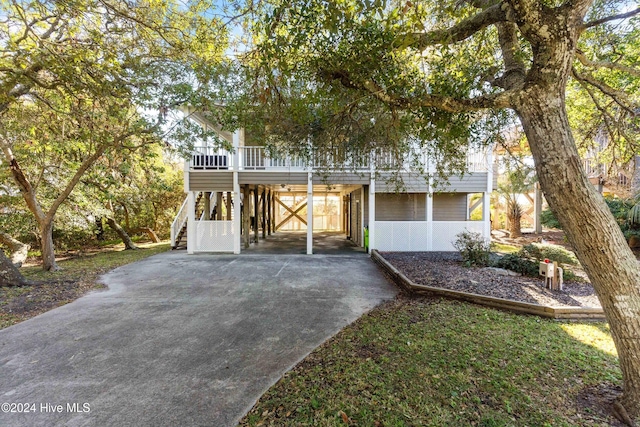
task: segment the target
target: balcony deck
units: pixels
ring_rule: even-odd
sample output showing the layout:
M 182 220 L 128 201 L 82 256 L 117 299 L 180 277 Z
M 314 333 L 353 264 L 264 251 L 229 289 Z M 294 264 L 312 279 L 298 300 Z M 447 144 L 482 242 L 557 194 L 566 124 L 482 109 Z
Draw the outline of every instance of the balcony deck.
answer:
M 411 172 L 416 158 L 398 159 L 386 153 L 377 154 L 373 156 L 365 155 L 356 157 L 352 156 L 347 157 L 331 153 L 316 157 L 309 162 L 299 157 L 285 156 L 271 156 L 264 147 L 257 146 L 243 147 L 238 147 L 237 153 L 223 149 L 205 146 L 195 147 L 188 165 L 190 171 L 206 170 L 211 171 L 260 171 L 283 172 L 311 172 L 320 171 L 341 172 L 345 173 L 372 172 L 377 169 L 387 171 L 394 170 Z M 471 173 L 488 172 L 490 162 L 485 152 L 472 152 L 467 157 L 467 171 Z M 433 170 L 432 164 L 426 156 L 421 155 L 417 163 L 425 166 L 425 170 Z

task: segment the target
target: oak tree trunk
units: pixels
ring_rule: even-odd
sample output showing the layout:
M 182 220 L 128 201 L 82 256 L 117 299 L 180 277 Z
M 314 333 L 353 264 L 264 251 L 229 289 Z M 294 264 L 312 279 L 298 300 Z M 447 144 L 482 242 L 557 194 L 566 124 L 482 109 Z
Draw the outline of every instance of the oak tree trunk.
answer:
M 132 230 L 130 230 L 130 232 L 135 233 L 146 233 L 151 241 L 154 243 L 158 243 L 161 241 L 160 239 L 153 229 L 148 227 L 139 227 Z
M 116 232 L 123 242 L 125 246 L 125 250 L 135 250 L 139 249 L 134 243 L 124 229 L 116 222 L 114 218 L 108 216 L 106 219 L 109 226 Z
M 10 259 L 5 256 L 4 252 L 0 248 L 0 287 L 17 286 L 22 286 L 28 284 L 27 280 L 23 277 L 16 266 L 12 263 Z
M 521 97 L 517 111 L 527 136 L 534 159 L 541 187 L 550 206 L 555 213 L 598 295 L 611 328 L 612 335 L 617 348 L 624 382 L 624 390 L 621 402 L 632 417 L 640 415 L 640 265 L 629 248 L 619 227 L 601 196 L 587 179 L 569 126 L 564 101 L 563 90 L 544 90 L 538 87 L 528 91 Z
M 17 268 L 21 267 L 26 260 L 28 255 L 28 250 L 30 249 L 30 245 L 21 242 L 4 232 L 0 232 L 0 243 L 8 246 L 11 251 L 11 261 Z
M 43 266 L 44 271 L 57 271 L 61 269 L 57 264 L 55 258 L 55 249 L 53 241 L 53 218 L 45 217 L 39 220 L 41 240 L 41 247 Z

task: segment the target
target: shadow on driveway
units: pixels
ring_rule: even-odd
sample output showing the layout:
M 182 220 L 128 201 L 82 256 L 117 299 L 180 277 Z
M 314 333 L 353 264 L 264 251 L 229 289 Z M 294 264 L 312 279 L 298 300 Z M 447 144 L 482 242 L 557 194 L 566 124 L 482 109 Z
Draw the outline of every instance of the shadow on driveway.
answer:
M 259 397 L 289 369 L 328 338 L 382 301 L 393 298 L 396 292 L 366 255 L 191 255 L 171 251 L 116 269 L 102 278 L 110 290 L 90 294 L 74 302 L 4 330 L 0 331 L 0 402 L 31 404 L 29 413 L 0 413 L 0 426 L 234 426 Z

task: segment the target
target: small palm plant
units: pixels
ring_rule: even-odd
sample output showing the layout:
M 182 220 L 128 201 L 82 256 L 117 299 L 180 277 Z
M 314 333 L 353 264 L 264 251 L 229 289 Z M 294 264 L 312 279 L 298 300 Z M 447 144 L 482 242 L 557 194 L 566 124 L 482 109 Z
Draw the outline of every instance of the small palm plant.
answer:
M 630 208 L 630 209 L 627 214 L 627 222 L 628 220 L 629 225 L 640 225 L 640 201 Z

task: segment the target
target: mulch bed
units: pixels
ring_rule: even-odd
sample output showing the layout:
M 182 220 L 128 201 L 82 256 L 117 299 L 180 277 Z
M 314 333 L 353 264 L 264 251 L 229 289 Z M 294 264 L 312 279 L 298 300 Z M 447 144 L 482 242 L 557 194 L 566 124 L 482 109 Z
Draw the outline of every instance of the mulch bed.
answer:
M 384 252 L 380 254 L 391 264 L 416 284 L 424 285 L 465 292 L 555 307 L 564 306 L 602 308 L 591 284 L 587 282 L 565 282 L 562 291 L 552 291 L 545 288 L 543 279 L 523 276 L 513 276 L 500 274 L 491 268 L 465 267 L 458 252 Z

